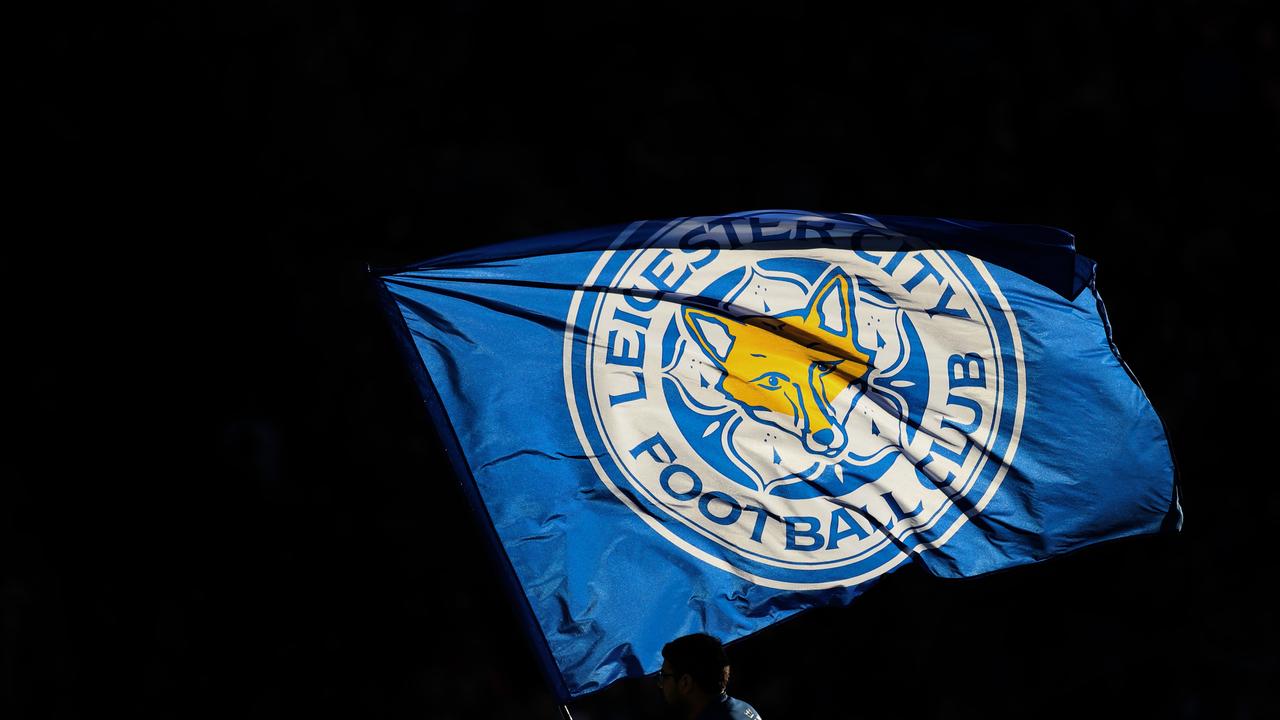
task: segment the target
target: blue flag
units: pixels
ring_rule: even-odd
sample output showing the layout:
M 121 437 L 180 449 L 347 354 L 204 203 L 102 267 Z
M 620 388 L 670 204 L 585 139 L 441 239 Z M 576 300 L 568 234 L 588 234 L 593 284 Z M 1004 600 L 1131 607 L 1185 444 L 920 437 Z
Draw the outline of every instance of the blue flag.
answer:
M 1172 457 L 1161 421 L 1119 355 L 1094 280 L 1094 263 L 1076 253 L 1070 233 L 1048 227 L 780 210 L 656 221 L 535 238 L 460 252 L 378 276 L 383 295 L 458 476 L 484 526 L 557 695 L 562 701 L 659 668 L 663 643 L 695 631 L 732 641 L 809 607 L 848 602 L 881 576 L 913 558 L 938 577 L 970 576 L 1037 561 L 1107 539 L 1177 529 L 1181 522 Z

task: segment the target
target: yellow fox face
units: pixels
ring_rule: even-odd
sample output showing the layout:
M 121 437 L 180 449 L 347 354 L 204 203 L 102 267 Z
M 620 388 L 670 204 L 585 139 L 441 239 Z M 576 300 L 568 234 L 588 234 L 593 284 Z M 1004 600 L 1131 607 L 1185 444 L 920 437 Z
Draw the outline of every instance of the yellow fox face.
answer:
M 842 273 L 834 273 L 822 282 L 805 309 L 775 317 L 755 317 L 739 320 L 705 310 L 685 307 L 682 321 L 705 354 L 725 373 L 716 387 L 743 407 L 752 417 L 800 437 L 808 451 L 829 456 L 838 455 L 848 440 L 833 403 L 839 395 L 866 375 L 871 358 L 855 347 L 850 278 Z

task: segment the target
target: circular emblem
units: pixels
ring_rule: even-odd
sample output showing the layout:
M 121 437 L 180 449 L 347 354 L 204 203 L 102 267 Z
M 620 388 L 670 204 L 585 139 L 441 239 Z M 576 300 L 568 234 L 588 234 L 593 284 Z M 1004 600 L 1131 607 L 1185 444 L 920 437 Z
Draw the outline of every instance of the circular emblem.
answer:
M 821 588 L 861 583 L 900 565 L 910 553 L 942 546 L 997 490 L 1016 449 L 1025 394 L 1018 329 L 1012 312 L 987 268 L 970 255 L 923 246 L 866 217 L 769 213 L 674 221 L 647 239 L 630 237 L 602 256 L 572 301 L 565 336 L 565 390 L 578 435 L 603 484 L 654 530 L 686 553 L 758 584 L 786 588 Z

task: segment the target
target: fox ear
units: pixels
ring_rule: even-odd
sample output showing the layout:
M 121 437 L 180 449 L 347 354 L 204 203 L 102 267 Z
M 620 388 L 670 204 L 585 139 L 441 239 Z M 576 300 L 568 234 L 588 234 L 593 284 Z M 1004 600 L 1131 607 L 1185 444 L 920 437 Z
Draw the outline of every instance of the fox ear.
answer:
M 833 273 L 822 285 L 811 301 L 806 315 L 809 322 L 816 322 L 819 328 L 836 336 L 844 338 L 852 338 L 850 295 L 850 281 L 847 275 L 840 273 Z
M 730 354 L 736 338 L 733 326 L 737 322 L 708 312 L 685 307 L 683 314 L 684 324 L 704 352 L 723 368 Z

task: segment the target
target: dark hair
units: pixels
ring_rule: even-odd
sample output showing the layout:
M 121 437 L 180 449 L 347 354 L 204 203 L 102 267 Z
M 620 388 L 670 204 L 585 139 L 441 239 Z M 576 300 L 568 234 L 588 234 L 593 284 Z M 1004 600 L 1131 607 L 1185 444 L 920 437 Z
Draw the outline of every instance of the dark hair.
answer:
M 710 635 L 698 633 L 684 636 L 667 643 L 662 650 L 662 655 L 677 678 L 687 673 L 699 687 L 708 692 L 720 692 L 724 690 L 723 679 L 723 670 L 730 664 L 720 641 Z

